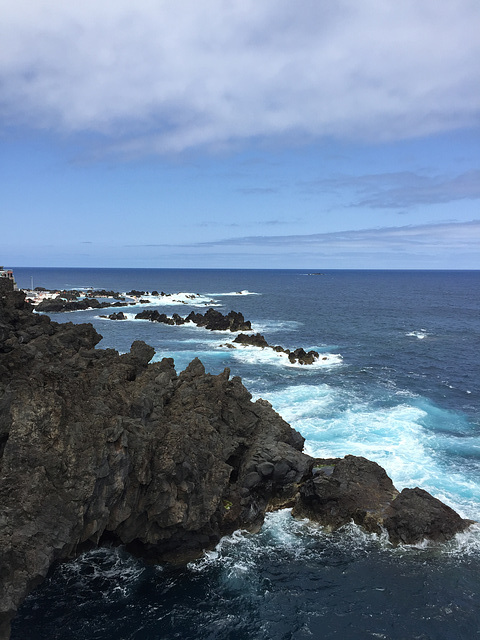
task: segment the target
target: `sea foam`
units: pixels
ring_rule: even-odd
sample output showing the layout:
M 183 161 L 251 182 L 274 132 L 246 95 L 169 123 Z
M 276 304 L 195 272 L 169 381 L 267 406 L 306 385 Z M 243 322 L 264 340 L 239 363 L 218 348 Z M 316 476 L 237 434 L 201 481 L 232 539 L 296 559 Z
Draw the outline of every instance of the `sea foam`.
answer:
M 279 366 L 307 370 L 311 370 L 339 365 L 343 363 L 343 359 L 340 354 L 324 353 L 319 353 L 319 358 L 311 364 L 306 365 L 298 362 L 291 363 L 286 353 L 282 352 L 278 352 L 268 347 L 264 348 L 239 344 L 235 345 L 235 349 L 231 349 L 233 358 L 247 364 L 257 364 Z

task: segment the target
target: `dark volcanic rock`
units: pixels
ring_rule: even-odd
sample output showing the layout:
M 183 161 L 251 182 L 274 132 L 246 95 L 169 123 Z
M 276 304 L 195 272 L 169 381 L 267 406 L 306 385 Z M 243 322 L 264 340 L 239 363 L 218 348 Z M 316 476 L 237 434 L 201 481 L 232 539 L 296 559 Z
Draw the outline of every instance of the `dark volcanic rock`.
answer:
M 289 361 L 292 363 L 298 362 L 300 364 L 304 365 L 313 364 L 319 357 L 318 352 L 312 350 L 307 353 L 303 348 L 299 348 L 294 351 L 288 354 Z
M 451 539 L 456 533 L 464 530 L 474 522 L 463 519 L 452 509 L 425 491 L 417 487 L 413 489 L 404 489 L 391 504 L 389 515 L 384 521 L 384 525 L 392 542 L 396 543 L 415 544 L 420 542 L 426 538 L 442 542 Z
M 126 300 L 119 292 L 103 290 L 89 290 L 86 295 L 81 301 L 77 299 L 83 294 L 77 290 L 66 290 L 59 292 L 56 298 L 50 299 L 45 299 L 36 305 L 35 309 L 40 312 L 46 313 L 63 312 L 83 310 L 94 308 L 106 308 L 114 306 L 125 306 L 126 303 L 119 302 Z M 118 302 L 101 302 L 96 298 L 105 297 L 115 298 Z M 49 291 L 54 294 L 55 291 L 37 288 L 34 290 Z
M 95 298 L 85 298 L 82 300 L 68 300 L 60 297 L 53 299 L 46 299 L 41 302 L 35 307 L 36 311 L 46 313 L 62 312 L 105 308 L 113 306 L 125 306 L 118 303 L 113 304 L 109 302 L 100 302 Z
M 172 318 L 168 317 L 164 313 L 160 313 L 156 310 L 144 310 L 135 315 L 135 319 L 143 319 L 148 320 L 152 322 L 156 322 L 170 325 L 174 325 L 176 321 Z
M 204 314 L 197 313 L 192 311 L 187 317 L 183 318 L 179 314 L 174 313 L 171 318 L 154 310 L 144 310 L 135 316 L 136 319 L 145 319 L 156 322 L 172 325 L 182 325 L 188 322 L 192 322 L 198 326 L 214 331 L 224 331 L 228 330 L 232 331 L 247 330 L 251 330 L 251 323 L 245 320 L 242 314 L 238 312 L 231 311 L 226 316 L 211 308 Z
M 249 335 L 241 333 L 233 341 L 234 343 L 238 343 L 243 345 L 254 346 L 262 348 L 270 348 L 277 352 L 282 352 L 287 354 L 289 360 L 292 364 L 297 363 L 304 365 L 312 364 L 318 360 L 319 356 L 318 352 L 312 350 L 307 353 L 303 348 L 298 348 L 293 352 L 280 346 L 273 346 L 269 345 L 264 336 L 258 333 L 257 334 Z
M 392 500 L 398 493 L 384 469 L 377 464 L 362 457 L 347 456 L 343 459 L 323 460 L 316 460 L 313 469 L 315 475 L 302 486 L 293 513 L 297 517 L 307 517 L 332 529 L 336 529 L 352 521 L 362 526 L 369 531 L 379 533 L 384 513 Z
M 360 525 L 369 532 L 379 533 L 385 528 L 392 543 L 414 544 L 425 539 L 441 541 L 448 540 L 471 525 L 473 521 L 463 519 L 449 507 L 422 489 L 405 489 L 399 494 L 384 469 L 377 464 L 362 457 L 347 456 L 342 459 L 316 460 L 313 466 L 313 477 L 307 480 L 301 487 L 292 513 L 296 517 L 301 518 L 306 517 L 334 530 L 352 521 Z
M 8 622 L 27 592 L 45 577 L 51 564 L 107 540 L 124 544 L 136 553 L 154 559 L 187 558 L 215 545 L 221 536 L 240 528 L 258 530 L 270 501 L 292 499 L 311 462 L 301 451 L 304 439 L 277 415 L 268 403 L 260 400 L 254 403 L 238 377 L 230 380 L 228 370 L 218 376 L 207 375 L 200 361 L 195 360 L 178 376 L 171 359 L 148 365 L 154 350 L 142 342 L 135 342 L 128 354 L 94 348 L 101 338 L 91 325 L 56 324 L 46 316 L 33 314 L 22 293 L 0 292 L 0 556 L 0 618 L 6 638 Z
M 269 346 L 264 336 L 258 333 L 257 334 L 249 335 L 241 333 L 232 341 L 235 343 L 239 343 L 245 345 L 249 345 L 264 348 Z
M 145 295 L 148 293 L 145 291 L 141 291 L 134 289 L 126 293 L 127 296 L 131 296 L 140 297 L 143 295 Z
M 201 327 L 215 331 L 224 331 L 228 330 L 233 332 L 238 331 L 251 331 L 251 322 L 245 320 L 243 315 L 239 312 L 231 311 L 226 315 L 224 315 L 217 310 L 210 308 L 203 314 L 192 312 L 186 317 L 186 321 L 190 321 Z

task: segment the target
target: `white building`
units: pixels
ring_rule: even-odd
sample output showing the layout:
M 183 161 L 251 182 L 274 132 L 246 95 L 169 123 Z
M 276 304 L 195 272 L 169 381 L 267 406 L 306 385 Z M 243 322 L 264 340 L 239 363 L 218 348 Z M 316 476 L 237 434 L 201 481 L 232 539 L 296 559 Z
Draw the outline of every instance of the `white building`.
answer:
M 12 281 L 13 283 L 14 289 L 17 290 L 17 286 L 15 282 L 13 272 L 12 270 L 6 269 L 2 266 L 0 266 L 0 278 L 6 278 Z

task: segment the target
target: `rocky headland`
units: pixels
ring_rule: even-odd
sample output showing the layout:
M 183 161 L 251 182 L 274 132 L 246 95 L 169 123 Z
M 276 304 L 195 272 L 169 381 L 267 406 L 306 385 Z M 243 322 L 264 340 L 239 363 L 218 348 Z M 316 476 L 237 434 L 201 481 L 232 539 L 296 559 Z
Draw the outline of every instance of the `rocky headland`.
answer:
M 44 579 L 52 564 L 104 543 L 125 545 L 131 552 L 153 561 L 184 561 L 215 545 L 222 536 L 238 529 L 259 530 L 267 510 L 291 505 L 297 517 L 307 517 L 335 529 L 352 520 L 373 532 L 385 527 L 393 543 L 411 543 L 427 537 L 438 540 L 448 539 L 471 524 L 421 489 L 405 490 L 399 495 L 380 466 L 361 458 L 319 461 L 302 453 L 304 440 L 264 400 L 253 401 L 238 377 L 230 378 L 228 369 L 218 375 L 208 375 L 197 358 L 179 375 L 171 358 L 149 364 L 155 350 L 142 342 L 134 342 L 129 353 L 119 355 L 114 349 L 95 349 L 101 337 L 90 324 L 54 323 L 47 316 L 33 313 L 22 292 L 13 291 L 12 284 L 0 278 L 0 639 L 9 638 L 10 621 L 27 593 Z

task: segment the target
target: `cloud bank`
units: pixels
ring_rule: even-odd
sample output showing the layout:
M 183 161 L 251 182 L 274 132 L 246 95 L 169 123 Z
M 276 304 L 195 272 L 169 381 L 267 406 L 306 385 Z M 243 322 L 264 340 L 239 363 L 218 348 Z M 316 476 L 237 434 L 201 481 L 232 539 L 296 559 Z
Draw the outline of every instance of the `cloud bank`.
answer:
M 480 169 L 468 171 L 454 176 L 437 175 L 433 176 L 424 175 L 408 171 L 392 173 L 385 173 L 354 176 L 340 176 L 301 183 L 300 188 L 308 192 L 329 191 L 341 193 L 347 192 L 353 192 L 354 196 L 349 206 L 358 207 L 368 207 L 374 209 L 395 209 L 402 208 L 406 209 L 420 205 L 447 203 L 460 200 L 471 200 L 480 199 Z
M 0 0 L 0 115 L 4 127 L 26 126 L 66 133 L 90 133 L 103 135 L 105 143 L 131 154 L 179 152 L 196 147 L 222 148 L 250 139 L 287 139 L 308 141 L 324 136 L 380 142 L 447 131 L 478 124 L 480 112 L 480 3 L 476 0 L 422 0 L 362 0 L 303 0 L 300 4 L 285 0 L 183 0 L 179 2 L 163 0 L 83 0 L 82 4 L 55 0 Z
M 440 255 L 444 250 L 466 251 L 473 252 L 480 256 L 480 219 L 467 222 L 450 222 L 354 230 L 302 235 L 254 236 L 231 238 L 217 241 L 197 243 L 190 246 L 205 247 L 259 247 L 263 249 L 273 247 L 290 249 L 327 249 L 331 251 L 348 251 L 374 252 L 378 250 L 403 252 L 412 250 L 427 251 L 433 250 Z
M 364 229 L 339 232 L 298 235 L 252 236 L 189 244 L 144 243 L 119 245 L 110 241 L 94 242 L 88 245 L 68 241 L 52 252 L 52 245 L 39 243 L 30 246 L 28 241 L 18 249 L 0 245 L 0 252 L 8 264 L 32 264 L 32 255 L 35 255 L 35 266 L 80 266 L 137 267 L 246 268 L 295 268 L 318 269 L 340 268 L 357 269 L 480 269 L 480 219 L 462 223 L 451 222 Z

